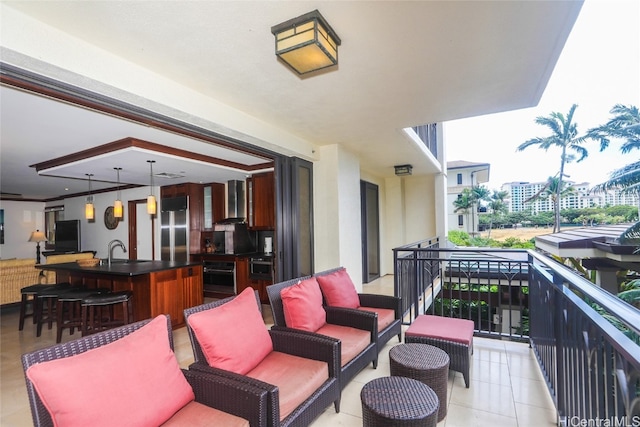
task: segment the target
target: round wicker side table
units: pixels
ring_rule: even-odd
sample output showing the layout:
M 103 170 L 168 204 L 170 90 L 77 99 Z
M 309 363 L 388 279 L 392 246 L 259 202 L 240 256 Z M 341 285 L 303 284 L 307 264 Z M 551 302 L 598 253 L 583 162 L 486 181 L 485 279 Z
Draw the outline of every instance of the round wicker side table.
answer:
M 439 402 L 436 393 L 429 387 L 419 381 L 404 377 L 392 376 L 375 379 L 365 384 L 360 395 L 362 404 L 363 420 L 363 427 L 394 427 L 398 426 L 409 427 L 436 427 Z
M 417 380 L 427 385 L 433 389 L 439 398 L 440 404 L 438 415 L 438 422 L 443 420 L 447 414 L 447 389 L 448 375 L 450 359 L 446 352 L 434 346 L 423 344 L 400 344 L 393 347 L 389 352 L 390 362 L 390 369 L 391 375 L 406 377 Z

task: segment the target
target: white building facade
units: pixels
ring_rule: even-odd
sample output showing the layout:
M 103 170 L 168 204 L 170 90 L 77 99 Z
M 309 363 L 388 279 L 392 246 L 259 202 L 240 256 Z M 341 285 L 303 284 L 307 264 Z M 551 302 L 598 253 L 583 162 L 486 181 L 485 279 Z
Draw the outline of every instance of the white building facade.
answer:
M 447 198 L 448 230 L 460 230 L 472 234 L 476 233 L 478 229 L 478 214 L 475 209 L 471 209 L 467 212 L 460 211 L 456 212 L 455 201 L 462 196 L 463 189 L 471 189 L 484 183 L 489 181 L 490 169 L 490 163 L 479 163 L 456 160 L 447 163 Z

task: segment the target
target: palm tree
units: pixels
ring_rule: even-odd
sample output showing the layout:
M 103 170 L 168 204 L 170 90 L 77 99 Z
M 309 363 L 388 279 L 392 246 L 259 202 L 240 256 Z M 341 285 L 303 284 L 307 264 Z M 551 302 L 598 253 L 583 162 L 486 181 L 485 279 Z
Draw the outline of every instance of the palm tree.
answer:
M 542 149 L 547 150 L 552 147 L 557 147 L 561 148 L 561 159 L 558 177 L 558 182 L 554 208 L 555 213 L 554 220 L 554 232 L 560 232 L 560 205 L 561 191 L 563 187 L 562 182 L 564 175 L 565 164 L 570 162 L 576 157 L 567 151 L 572 150 L 578 155 L 577 162 L 581 161 L 588 156 L 588 151 L 581 145 L 588 137 L 578 137 L 577 125 L 573 122 L 573 118 L 577 105 L 573 104 L 566 118 L 562 113 L 554 112 L 547 117 L 540 116 L 535 119 L 536 123 L 547 127 L 551 130 L 552 134 L 546 137 L 537 137 L 529 140 L 518 146 L 517 151 L 522 151 L 531 146 L 537 146 Z
M 464 188 L 462 192 L 453 203 L 454 207 L 455 207 L 454 212 L 459 213 L 457 212 L 462 212 L 466 217 L 469 212 L 474 206 L 474 201 L 472 193 L 469 188 Z
M 505 201 L 508 198 L 509 194 L 507 191 L 500 191 L 494 190 L 490 197 L 488 207 L 491 211 L 490 219 L 490 223 L 488 236 L 490 239 L 493 222 L 494 217 L 497 215 L 501 215 L 508 212 L 508 207 Z
M 472 231 L 475 235 L 476 227 L 475 217 L 478 211 L 478 206 L 481 201 L 488 201 L 490 198 L 490 190 L 485 186 L 473 186 L 471 189 L 472 200 L 473 204 L 472 217 Z
M 608 147 L 611 138 L 622 139 L 623 143 L 620 148 L 621 154 L 626 154 L 635 149 L 640 149 L 640 112 L 637 107 L 617 104 L 609 111 L 615 115 L 604 125 L 589 130 L 587 135 L 593 139 L 599 139 L 601 151 Z M 609 180 L 594 187 L 594 190 L 603 192 L 610 189 L 621 189 L 625 192 L 640 195 L 640 161 L 636 161 L 612 172 L 610 175 Z M 640 220 L 624 232 L 621 237 L 621 241 L 640 239 Z

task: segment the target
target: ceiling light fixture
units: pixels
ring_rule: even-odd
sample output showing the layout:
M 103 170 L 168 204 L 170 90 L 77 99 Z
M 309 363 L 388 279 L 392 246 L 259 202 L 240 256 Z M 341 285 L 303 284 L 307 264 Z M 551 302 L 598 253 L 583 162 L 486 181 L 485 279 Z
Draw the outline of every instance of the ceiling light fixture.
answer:
M 84 174 L 89 177 L 88 178 L 89 184 L 89 194 L 87 198 L 86 197 L 85 212 L 85 218 L 88 220 L 94 220 L 94 212 L 93 197 L 91 194 L 91 178 L 94 174 Z
M 150 160 L 146 160 L 150 165 L 150 194 L 147 198 L 147 213 L 150 215 L 155 215 L 157 211 L 156 207 L 157 205 L 155 196 L 153 194 L 153 164 L 156 161 Z
M 394 166 L 396 176 L 407 176 L 412 175 L 412 165 L 408 164 L 404 165 L 398 165 Z
M 290 67 L 300 75 L 336 65 L 338 61 L 338 47 L 341 43 L 340 38 L 317 10 L 310 12 L 272 27 L 271 31 L 275 37 L 275 45 L 276 55 Z
M 115 167 L 117 168 L 113 168 L 117 171 L 117 197 L 114 203 L 114 217 L 117 218 L 122 218 L 123 216 L 123 205 L 121 200 L 120 185 L 120 179 L 119 175 L 122 168 L 118 167 Z

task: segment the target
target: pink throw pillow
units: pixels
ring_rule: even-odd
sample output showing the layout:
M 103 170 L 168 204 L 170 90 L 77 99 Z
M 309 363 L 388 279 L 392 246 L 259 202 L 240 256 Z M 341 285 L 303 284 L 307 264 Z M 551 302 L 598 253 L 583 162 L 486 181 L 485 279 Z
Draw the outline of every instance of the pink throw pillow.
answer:
M 88 426 L 161 425 L 194 398 L 193 390 L 183 375 L 175 356 L 169 345 L 166 316 L 160 315 L 138 330 L 112 343 L 73 356 L 32 365 L 26 373 L 51 416 L 55 426 Z
M 260 363 L 273 349 L 272 341 L 258 307 L 253 288 L 246 288 L 234 299 L 222 305 L 212 309 L 196 313 L 188 317 L 188 322 L 200 344 L 208 364 L 213 367 L 230 371 L 244 375 Z
M 352 308 L 360 308 L 360 303 L 358 293 L 350 277 L 345 268 L 342 268 L 328 275 L 320 275 L 316 277 L 327 304 L 329 306 Z
M 314 277 L 312 277 L 282 290 L 281 295 L 286 326 L 291 328 L 314 332 L 326 323 L 326 313 L 322 305 L 322 295 L 318 283 Z

